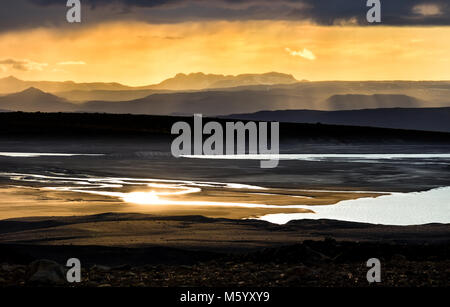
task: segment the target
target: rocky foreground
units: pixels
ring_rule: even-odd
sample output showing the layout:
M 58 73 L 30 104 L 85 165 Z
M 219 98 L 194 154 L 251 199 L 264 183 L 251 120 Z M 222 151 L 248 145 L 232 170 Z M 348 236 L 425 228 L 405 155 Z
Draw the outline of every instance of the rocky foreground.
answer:
M 183 264 L 153 263 L 137 265 L 126 263 L 119 265 L 94 264 L 86 266 L 82 264 L 81 283 L 68 283 L 66 279 L 66 267 L 52 260 L 37 259 L 28 264 L 4 263 L 0 265 L 0 286 L 51 286 L 74 287 L 159 287 L 202 286 L 297 287 L 301 286 L 366 287 L 370 285 L 366 278 L 367 270 L 366 261 L 373 256 L 381 260 L 381 283 L 372 286 L 403 287 L 407 286 L 446 287 L 450 278 L 450 244 L 430 245 L 426 244 L 412 245 L 350 242 L 337 242 L 331 238 L 321 241 L 306 241 L 300 244 L 264 249 L 251 252 L 235 254 L 211 254 L 207 256 L 203 253 L 201 262 L 189 256 L 190 260 Z M 168 255 L 173 251 L 167 250 Z
M 407 286 L 448 286 L 450 278 L 450 224 L 433 224 L 414 226 L 388 226 L 326 220 L 301 220 L 282 225 L 275 225 L 263 221 L 247 220 L 216 219 L 197 216 L 182 216 L 166 217 L 136 214 L 102 214 L 89 216 L 26 218 L 0 221 L 0 286 L 122 287 L 241 286 L 260 287 L 264 286 L 283 287 L 288 286 L 365 287 L 369 286 L 366 276 L 369 269 L 366 264 L 369 259 L 376 258 L 381 261 L 381 283 L 374 286 L 402 287 Z M 66 277 L 66 261 L 71 258 L 78 258 L 81 263 L 81 283 L 68 283 Z

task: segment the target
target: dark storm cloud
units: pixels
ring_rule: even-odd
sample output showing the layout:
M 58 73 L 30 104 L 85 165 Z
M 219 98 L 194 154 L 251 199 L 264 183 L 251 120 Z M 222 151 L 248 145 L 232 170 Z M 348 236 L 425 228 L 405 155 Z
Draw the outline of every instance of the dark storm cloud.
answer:
M 119 5 L 127 7 L 129 6 L 142 7 L 151 7 L 162 6 L 174 3 L 179 3 L 186 2 L 183 0 L 84 0 L 86 1 L 81 0 L 82 3 L 88 5 L 93 8 L 100 6 L 109 5 Z M 30 0 L 28 1 L 37 5 L 45 6 L 58 5 L 64 4 L 65 1 L 57 0 Z
M 366 0 L 146 0 L 81 0 L 83 12 L 81 26 L 90 25 L 106 21 L 119 20 L 131 20 L 144 21 L 150 23 L 174 23 L 186 21 L 209 20 L 303 20 L 323 25 L 337 25 L 346 24 L 348 20 L 361 25 L 367 25 L 365 17 L 367 11 Z M 14 1 L 1 1 L 0 6 L 0 31 L 5 31 L 13 29 L 23 29 L 44 26 L 62 27 L 69 26 L 65 19 L 66 10 L 66 0 L 16 0 Z M 382 25 L 450 25 L 450 5 L 448 0 L 382 0 Z
M 397 26 L 408 25 L 414 26 L 425 25 L 450 25 L 450 5 L 448 0 L 381 0 L 381 5 L 382 25 L 393 25 Z M 302 1 L 310 7 L 303 10 L 296 10 L 291 13 L 291 17 L 308 18 L 319 24 L 326 25 L 338 24 L 344 20 L 356 19 L 358 23 L 362 25 L 367 24 L 366 17 L 366 13 L 369 8 L 366 5 L 367 0 L 343 0 L 339 1 L 323 0 L 305 0 Z M 434 7 L 438 11 L 433 15 L 423 15 L 421 9 L 425 6 L 425 8 Z

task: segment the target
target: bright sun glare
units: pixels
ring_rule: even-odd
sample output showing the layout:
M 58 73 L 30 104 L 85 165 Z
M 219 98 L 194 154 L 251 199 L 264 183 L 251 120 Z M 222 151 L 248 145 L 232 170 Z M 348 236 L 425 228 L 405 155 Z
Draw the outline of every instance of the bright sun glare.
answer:
M 156 192 L 150 191 L 152 192 L 135 192 L 127 193 L 124 197 L 123 195 L 123 200 L 126 202 L 144 205 L 158 204 L 160 203 L 160 199 L 159 198 L 155 193 Z

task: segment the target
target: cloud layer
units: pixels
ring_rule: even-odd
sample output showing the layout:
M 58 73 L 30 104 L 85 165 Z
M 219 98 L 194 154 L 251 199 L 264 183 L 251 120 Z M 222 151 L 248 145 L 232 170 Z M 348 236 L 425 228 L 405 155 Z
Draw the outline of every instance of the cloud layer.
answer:
M 323 25 L 368 25 L 365 17 L 368 9 L 365 0 L 279 0 L 275 1 L 267 0 L 147 0 L 91 0 L 82 2 L 82 26 L 109 21 L 131 20 L 152 23 L 176 23 L 188 21 L 211 20 L 225 20 L 229 21 L 238 20 L 279 20 L 302 21 Z M 65 17 L 67 9 L 64 0 L 16 0 L 0 3 L 0 31 L 28 28 L 43 27 L 77 27 L 66 22 Z M 450 3 L 446 0 L 397 0 L 393 1 L 382 1 L 382 24 L 399 26 L 410 25 L 450 25 Z
M 15 70 L 24 71 L 31 71 L 35 70 L 38 71 L 42 71 L 49 64 L 45 63 L 40 63 L 32 61 L 26 59 L 22 60 L 12 59 L 2 59 L 4 60 L 0 60 L 0 66 L 2 66 L 2 70 L 5 71 L 9 68 L 11 68 Z

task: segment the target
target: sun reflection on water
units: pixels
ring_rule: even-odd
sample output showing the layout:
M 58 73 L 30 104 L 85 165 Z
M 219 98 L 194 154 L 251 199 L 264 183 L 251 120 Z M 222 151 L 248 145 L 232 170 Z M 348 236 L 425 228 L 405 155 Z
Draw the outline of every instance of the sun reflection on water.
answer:
M 103 196 L 119 199 L 125 203 L 148 206 L 179 206 L 202 207 L 202 206 L 276 209 L 290 210 L 295 209 L 310 212 L 314 212 L 309 208 L 305 208 L 305 203 L 298 203 L 298 198 L 304 198 L 313 201 L 314 197 L 303 195 L 303 192 L 315 192 L 311 190 L 285 189 L 276 189 L 239 183 L 227 183 L 207 181 L 197 181 L 166 179 L 146 178 L 100 177 L 85 175 L 74 177 L 51 173 L 47 175 L 37 174 L 7 173 L 0 173 L 0 177 L 5 176 L 11 180 L 45 185 L 39 189 L 53 191 L 79 193 Z M 349 191 L 319 191 L 327 193 L 349 193 Z M 384 194 L 385 192 L 363 192 L 372 194 Z M 187 194 L 195 194 L 197 198 L 186 197 Z M 364 193 L 361 191 L 354 191 L 351 193 Z M 144 185 L 148 189 L 141 189 Z
M 124 195 L 122 198 L 125 202 L 143 205 L 159 204 L 162 202 L 161 201 L 154 191 L 150 191 L 152 192 L 136 192 L 124 193 Z

